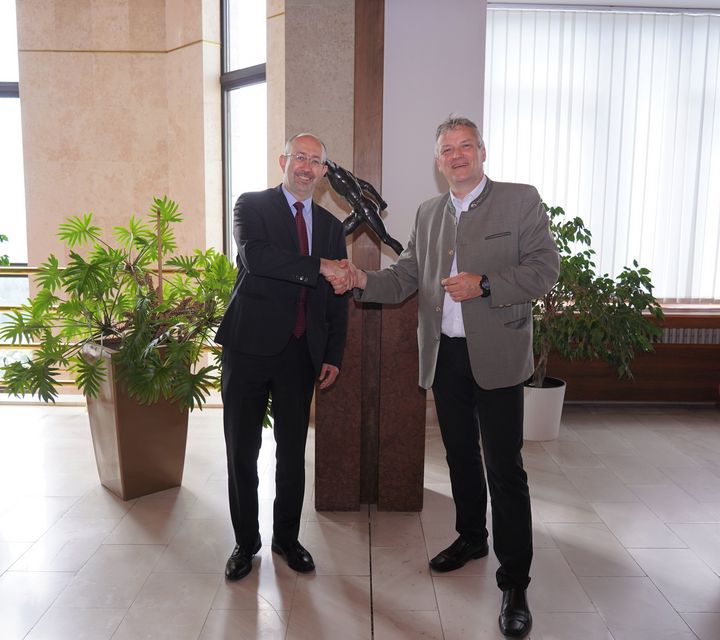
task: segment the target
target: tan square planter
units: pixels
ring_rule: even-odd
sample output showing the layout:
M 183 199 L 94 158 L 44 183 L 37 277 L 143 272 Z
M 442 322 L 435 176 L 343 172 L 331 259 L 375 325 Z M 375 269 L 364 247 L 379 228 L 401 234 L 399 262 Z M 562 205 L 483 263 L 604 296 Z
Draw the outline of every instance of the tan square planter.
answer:
M 107 378 L 103 384 L 97 397 L 87 399 L 90 426 L 98 471 L 102 485 L 121 498 L 127 500 L 181 485 L 182 480 L 187 437 L 188 409 L 180 411 L 176 405 L 164 400 L 151 405 L 142 405 L 128 395 L 124 388 L 117 383 L 115 370 L 111 357 L 113 350 L 89 344 L 85 349 L 86 356 L 94 358 L 102 357 L 107 360 Z

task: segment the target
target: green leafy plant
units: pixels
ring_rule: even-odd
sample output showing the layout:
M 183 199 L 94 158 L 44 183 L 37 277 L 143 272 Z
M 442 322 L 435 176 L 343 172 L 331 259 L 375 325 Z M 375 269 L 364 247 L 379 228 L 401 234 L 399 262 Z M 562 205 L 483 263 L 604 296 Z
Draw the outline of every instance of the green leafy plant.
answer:
M 10 263 L 9 258 L 8 256 L 3 254 L 4 255 L 0 255 L 0 266 L 8 266 Z M 6 242 L 8 241 L 8 237 L 4 234 L 0 234 L 0 243 L 2 242 Z
M 154 199 L 146 222 L 133 216 L 125 227 L 114 227 L 115 246 L 104 240 L 100 229 L 93 225 L 92 214 L 71 217 L 59 227 L 58 235 L 69 247 L 69 259 L 65 268 L 53 254 L 41 265 L 36 280 L 38 293 L 0 325 L 0 339 L 13 343 L 32 342 L 40 344 L 29 361 L 11 363 L 2 367 L 5 388 L 13 395 L 35 395 L 46 402 L 56 400 L 61 371 L 67 371 L 85 396 L 95 396 L 107 374 L 103 360 L 87 356 L 85 345 L 93 343 L 112 349 L 118 378 L 132 396 L 145 405 L 164 397 L 182 408 L 202 408 L 211 389 L 219 384 L 220 352 L 212 339 L 228 302 L 236 276 L 235 266 L 223 255 L 211 249 L 187 255 L 173 255 L 178 249 L 173 227 L 183 219 L 176 203 L 166 197 Z M 207 361 L 202 357 L 209 349 L 211 356 Z
M 580 217 L 568 218 L 561 207 L 545 207 L 550 219 L 550 227 L 560 252 L 560 269 L 558 281 L 547 294 L 534 303 L 533 313 L 536 365 L 531 384 L 536 387 L 542 387 L 547 375 L 548 359 L 553 351 L 566 359 L 602 359 L 616 369 L 618 376 L 632 377 L 630 365 L 637 351 L 652 351 L 652 339 L 662 334 L 657 322 L 663 317 L 661 306 L 652 294 L 652 286 L 649 269 L 639 267 L 635 260 L 632 267 L 625 267 L 614 280 L 606 274 L 599 276 L 595 273 L 594 251 L 591 247 L 591 234 Z

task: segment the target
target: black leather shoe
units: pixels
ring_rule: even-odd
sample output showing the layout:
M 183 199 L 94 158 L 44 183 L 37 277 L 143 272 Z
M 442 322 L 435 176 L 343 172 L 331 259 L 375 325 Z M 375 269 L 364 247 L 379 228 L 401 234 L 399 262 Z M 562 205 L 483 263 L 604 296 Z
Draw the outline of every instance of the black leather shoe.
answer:
M 526 595 L 526 590 L 518 588 L 512 588 L 503 592 L 501 611 L 499 618 L 499 626 L 502 633 L 508 637 L 523 637 L 529 633 L 532 625 L 532 617 L 527 604 Z
M 430 560 L 430 566 L 434 571 L 441 572 L 446 572 L 455 570 L 463 566 L 471 559 L 475 559 L 487 556 L 489 552 L 488 542 L 472 543 L 460 536 L 447 548 Z
M 231 555 L 227 561 L 225 571 L 225 575 L 228 580 L 238 580 L 249 574 L 252 568 L 252 557 L 261 549 L 261 541 L 259 536 L 254 546 L 249 550 L 239 545 L 236 545 Z
M 285 559 L 289 567 L 295 571 L 303 573 L 313 571 L 315 567 L 313 559 L 309 552 L 296 540 L 289 543 L 279 543 L 273 536 L 271 550 Z

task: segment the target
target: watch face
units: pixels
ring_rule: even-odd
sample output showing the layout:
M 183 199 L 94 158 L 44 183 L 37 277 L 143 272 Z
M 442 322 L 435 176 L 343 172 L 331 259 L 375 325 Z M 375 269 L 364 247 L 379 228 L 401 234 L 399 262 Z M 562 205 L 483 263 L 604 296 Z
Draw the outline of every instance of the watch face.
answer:
M 486 297 L 490 295 L 490 285 L 488 280 L 486 276 L 484 275 L 483 275 L 480 282 L 480 286 L 482 290 L 482 297 Z

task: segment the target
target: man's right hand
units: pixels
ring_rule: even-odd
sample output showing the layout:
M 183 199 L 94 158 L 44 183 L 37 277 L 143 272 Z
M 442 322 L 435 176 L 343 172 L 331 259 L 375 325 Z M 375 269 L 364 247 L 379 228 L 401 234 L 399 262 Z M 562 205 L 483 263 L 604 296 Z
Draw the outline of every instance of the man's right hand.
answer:
M 360 270 L 352 263 L 346 259 L 334 261 L 333 260 L 321 259 L 320 273 L 326 278 L 333 288 L 335 294 L 340 295 L 353 288 L 364 288 L 367 281 L 367 277 L 364 271 Z

